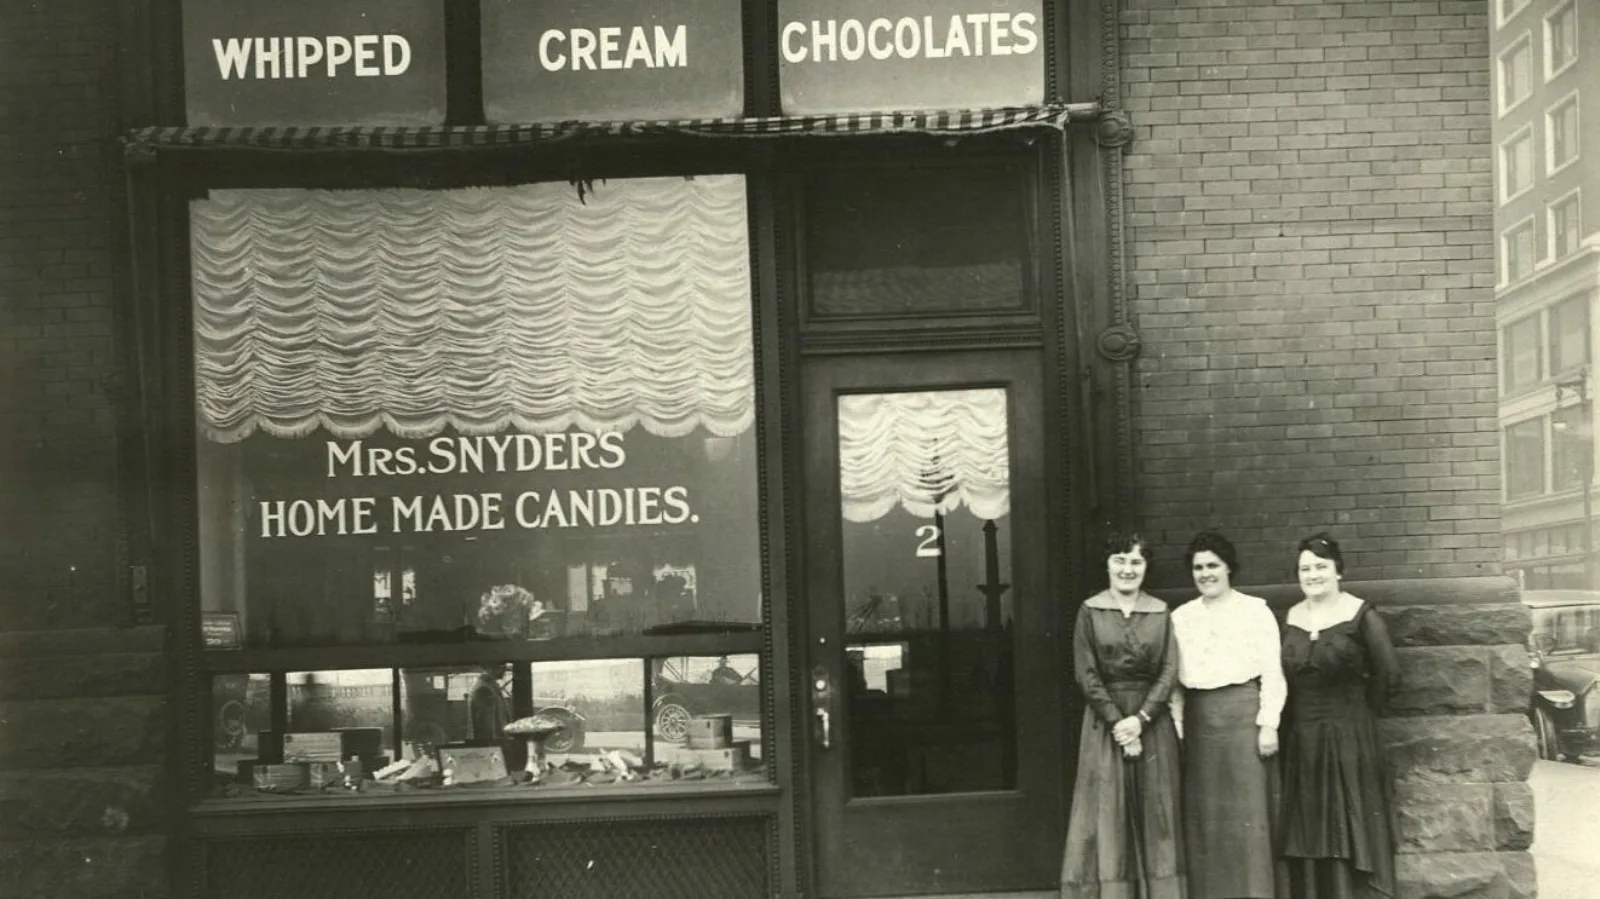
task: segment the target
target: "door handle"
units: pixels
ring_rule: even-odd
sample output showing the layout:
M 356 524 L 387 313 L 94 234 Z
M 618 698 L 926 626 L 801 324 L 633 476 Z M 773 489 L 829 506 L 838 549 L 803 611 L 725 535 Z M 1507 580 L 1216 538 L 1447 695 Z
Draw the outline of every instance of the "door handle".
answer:
M 832 694 L 831 679 L 825 666 L 819 664 L 813 668 L 811 686 L 813 709 L 813 737 L 822 749 L 831 749 L 831 712 Z

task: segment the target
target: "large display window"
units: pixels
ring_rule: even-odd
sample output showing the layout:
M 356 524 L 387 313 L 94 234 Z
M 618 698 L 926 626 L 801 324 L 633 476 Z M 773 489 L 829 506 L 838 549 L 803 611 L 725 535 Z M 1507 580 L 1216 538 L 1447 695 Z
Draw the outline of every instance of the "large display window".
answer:
M 190 203 L 201 653 L 209 661 L 245 649 L 261 668 L 211 664 L 213 798 L 351 793 L 420 787 L 760 779 L 761 667 L 747 636 L 763 626 L 751 277 L 744 178 L 714 175 L 450 190 L 218 190 Z M 641 640 L 706 636 L 696 653 Z M 715 635 L 746 635 L 719 651 Z M 385 646 L 425 648 L 387 658 Z
M 202 608 L 235 617 L 246 646 L 558 637 L 577 634 L 645 633 L 671 624 L 758 624 L 760 599 L 750 275 L 743 179 L 719 176 L 605 181 L 583 194 L 565 183 L 457 191 L 219 191 L 192 204 Z

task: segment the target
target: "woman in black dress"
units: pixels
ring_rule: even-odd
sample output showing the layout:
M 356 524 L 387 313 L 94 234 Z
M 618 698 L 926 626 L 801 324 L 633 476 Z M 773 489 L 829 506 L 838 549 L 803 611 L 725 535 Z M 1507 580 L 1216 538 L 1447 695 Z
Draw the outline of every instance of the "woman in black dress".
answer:
M 1074 632 L 1074 675 L 1088 703 L 1081 729 L 1077 776 L 1062 867 L 1060 895 L 1065 899 L 1184 899 L 1186 892 L 1179 783 L 1181 760 L 1176 730 L 1167 706 L 1177 678 L 1177 648 L 1166 604 L 1141 590 L 1149 557 L 1146 542 L 1138 535 L 1115 535 L 1106 543 L 1104 555 L 1111 587 L 1082 603 Z
M 1289 864 L 1294 899 L 1366 899 L 1395 895 L 1394 846 L 1391 822 L 1392 788 L 1375 719 L 1398 680 L 1395 654 L 1381 616 L 1368 603 L 1341 590 L 1343 561 L 1338 542 L 1324 533 L 1303 539 L 1298 546 L 1298 575 L 1305 599 L 1289 610 L 1281 652 L 1289 685 L 1283 760 L 1283 801 L 1279 849 Z

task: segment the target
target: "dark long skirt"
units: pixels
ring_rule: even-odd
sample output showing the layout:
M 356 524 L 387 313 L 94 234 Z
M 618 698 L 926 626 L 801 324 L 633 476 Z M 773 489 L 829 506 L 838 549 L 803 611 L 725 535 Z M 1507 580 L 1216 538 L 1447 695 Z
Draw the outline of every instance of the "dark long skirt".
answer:
M 1186 690 L 1183 780 L 1183 802 L 1190 899 L 1272 899 L 1288 895 L 1287 868 L 1276 858 L 1274 838 L 1279 789 L 1276 759 L 1263 760 L 1258 753 L 1256 716 L 1259 709 L 1259 685 L 1252 682 L 1210 690 Z
M 1163 715 L 1144 727 L 1141 757 L 1127 760 L 1112 735 L 1112 728 L 1091 711 L 1085 714 L 1080 737 L 1079 762 L 1061 874 L 1062 899 L 1185 899 L 1184 849 L 1179 828 L 1181 824 L 1179 777 L 1182 758 L 1171 716 Z M 1107 686 L 1119 708 L 1137 710 L 1149 685 Z
M 1286 801 L 1280 843 L 1289 865 L 1296 899 L 1370 899 L 1395 895 L 1394 843 L 1389 815 L 1393 796 L 1375 718 L 1367 706 L 1364 683 L 1302 688 L 1294 697 L 1295 714 L 1285 734 L 1283 768 Z

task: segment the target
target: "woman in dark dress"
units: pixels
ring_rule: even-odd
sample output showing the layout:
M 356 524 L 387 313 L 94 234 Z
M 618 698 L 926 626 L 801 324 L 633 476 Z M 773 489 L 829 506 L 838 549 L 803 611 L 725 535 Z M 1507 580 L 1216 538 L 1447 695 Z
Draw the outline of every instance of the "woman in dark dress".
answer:
M 1375 718 L 1398 680 L 1396 658 L 1381 616 L 1368 603 L 1341 590 L 1343 559 L 1336 540 L 1320 533 L 1299 542 L 1298 575 L 1305 599 L 1290 609 L 1281 652 L 1289 685 L 1283 760 L 1283 802 L 1279 848 L 1288 863 L 1294 899 L 1363 899 L 1394 896 L 1395 884 L 1391 785 Z
M 1177 652 L 1166 604 L 1141 590 L 1149 557 L 1147 545 L 1139 535 L 1114 535 L 1106 544 L 1104 556 L 1111 586 L 1083 603 L 1078 612 L 1074 636 L 1074 675 L 1088 703 L 1081 730 L 1077 775 L 1062 867 L 1060 895 L 1066 899 L 1184 899 L 1186 891 L 1179 785 L 1180 754 L 1177 735 L 1167 704 L 1177 678 Z

